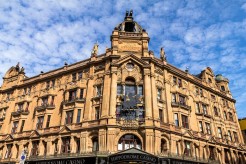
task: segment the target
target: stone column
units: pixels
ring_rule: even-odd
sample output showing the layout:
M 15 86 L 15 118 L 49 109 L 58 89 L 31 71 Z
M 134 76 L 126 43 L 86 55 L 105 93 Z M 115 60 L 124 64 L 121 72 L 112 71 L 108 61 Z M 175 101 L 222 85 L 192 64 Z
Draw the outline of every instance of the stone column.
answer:
M 107 138 L 106 134 L 106 130 L 102 129 L 100 129 L 99 132 L 99 136 L 98 140 L 99 144 L 99 151 L 106 151 L 106 136 Z
M 80 149 L 81 147 L 80 152 L 82 152 L 83 153 L 88 151 L 87 146 L 87 132 L 83 132 L 81 133 L 80 144 Z
M 91 100 L 93 97 L 94 86 L 93 88 L 94 81 L 92 75 L 88 81 L 87 90 L 86 99 L 84 111 L 84 120 L 91 120 L 92 100 Z
M 154 147 L 154 152 L 157 156 L 159 152 L 160 153 L 161 153 L 160 146 L 161 148 L 160 144 L 161 146 L 161 132 L 156 130 L 155 131 L 155 140 L 154 145 L 155 149 Z M 170 147 L 169 148 L 170 150 Z
M 110 74 L 108 71 L 104 77 L 103 95 L 102 105 L 102 109 L 100 110 L 102 110 L 101 117 L 103 118 L 108 116 L 109 112 L 110 96 L 110 91 L 109 93 L 110 87 Z
M 73 136 L 71 136 L 70 143 L 70 153 L 75 153 L 76 152 L 75 143 L 75 137 Z
M 153 104 L 152 108 L 153 116 L 154 120 L 158 120 L 159 118 L 159 111 L 157 101 L 157 93 L 156 82 L 154 73 L 152 71 L 151 76 L 151 83 L 152 99 L 152 106 Z
M 17 153 L 17 146 L 19 146 L 15 143 L 14 143 L 11 151 L 12 153 L 12 154 L 11 158 L 16 158 L 18 154 L 17 155 L 18 151 Z
M 46 152 L 47 150 L 47 155 L 53 155 L 54 154 L 54 150 L 52 148 L 52 142 L 49 140 L 47 140 L 47 148 Z
M 153 148 L 154 150 L 154 133 L 152 129 L 146 129 L 145 131 L 145 135 L 146 139 L 145 140 L 145 145 L 146 143 L 145 148 L 146 150 L 144 151 L 146 151 L 153 154 L 154 153 Z M 142 146 L 143 148 L 143 143 Z
M 38 154 L 39 156 L 43 156 L 44 154 L 44 149 L 43 140 L 40 140 L 38 146 Z
M 116 108 L 116 103 L 117 87 L 117 67 L 111 67 L 111 83 L 110 98 L 110 110 L 109 114 L 112 118 L 113 117 L 115 116 Z
M 151 89 L 150 74 L 150 70 L 148 69 L 144 69 L 144 91 L 145 107 L 145 119 L 152 118 L 151 100 Z

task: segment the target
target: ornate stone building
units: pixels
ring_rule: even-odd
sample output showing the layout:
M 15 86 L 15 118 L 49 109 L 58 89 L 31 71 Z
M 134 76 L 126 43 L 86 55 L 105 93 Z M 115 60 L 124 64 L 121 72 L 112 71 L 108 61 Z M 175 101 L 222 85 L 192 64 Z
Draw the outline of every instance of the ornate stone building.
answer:
M 149 37 L 147 32 L 138 23 L 133 20 L 132 12 L 126 14 L 124 21 L 115 27 L 111 36 L 111 48 L 106 49 L 106 53 L 98 54 L 98 45 L 95 45 L 90 58 L 70 65 L 65 64 L 62 68 L 43 73 L 33 77 L 26 77 L 23 69 L 18 64 L 8 70 L 3 79 L 3 83 L 0 89 L 0 163 L 18 163 L 26 159 L 26 163 L 35 163 L 40 164 L 48 163 L 59 164 L 68 162 L 73 163 L 167 163 L 181 162 L 186 163 L 245 163 L 246 149 L 239 126 L 235 107 L 235 103 L 228 86 L 229 80 L 221 75 L 215 76 L 211 68 L 207 68 L 198 75 L 192 75 L 187 71 L 183 71 L 173 66 L 166 61 L 166 57 L 163 47 L 160 51 L 160 58 L 156 57 L 153 52 L 148 50 Z

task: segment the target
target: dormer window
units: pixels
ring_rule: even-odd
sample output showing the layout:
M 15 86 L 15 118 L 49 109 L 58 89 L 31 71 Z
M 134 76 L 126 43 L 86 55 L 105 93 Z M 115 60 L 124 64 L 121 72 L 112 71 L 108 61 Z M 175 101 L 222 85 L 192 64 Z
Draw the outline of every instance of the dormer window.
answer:
M 225 87 L 223 86 L 221 86 L 221 91 L 225 91 Z

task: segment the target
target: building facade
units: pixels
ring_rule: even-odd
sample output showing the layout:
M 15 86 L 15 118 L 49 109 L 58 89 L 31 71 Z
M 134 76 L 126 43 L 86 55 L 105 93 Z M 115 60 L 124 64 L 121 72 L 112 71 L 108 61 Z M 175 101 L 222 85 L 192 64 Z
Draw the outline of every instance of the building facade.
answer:
M 115 27 L 111 36 L 111 48 L 107 48 L 104 54 L 99 55 L 97 43 L 93 48 L 90 58 L 70 65 L 65 64 L 63 67 L 29 78 L 25 76 L 24 68 L 20 68 L 19 64 L 10 68 L 5 74 L 0 91 L 0 163 L 17 163 L 25 159 L 27 163 L 65 163 L 69 161 L 73 163 L 127 163 L 131 162 L 142 163 L 173 163 L 177 162 L 190 163 L 245 163 L 246 149 L 239 125 L 235 107 L 235 103 L 228 86 L 229 80 L 221 75 L 215 76 L 211 68 L 207 68 L 198 75 L 192 75 L 187 71 L 183 71 L 173 66 L 166 61 L 166 57 L 163 47 L 160 51 L 160 58 L 155 57 L 154 53 L 148 49 L 149 37 L 147 32 L 133 19 L 132 12 L 126 14 L 124 21 Z

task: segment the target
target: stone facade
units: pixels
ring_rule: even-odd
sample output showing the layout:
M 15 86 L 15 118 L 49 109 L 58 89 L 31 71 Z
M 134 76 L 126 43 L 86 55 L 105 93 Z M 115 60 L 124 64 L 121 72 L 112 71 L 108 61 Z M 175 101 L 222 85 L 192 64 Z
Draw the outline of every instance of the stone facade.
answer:
M 133 20 L 132 12 L 126 14 L 125 20 L 114 28 L 111 37 L 111 48 L 106 49 L 104 54 L 98 55 L 98 45 L 95 45 L 92 51 L 91 58 L 69 65 L 65 64 L 64 67 L 29 78 L 25 76 L 24 69 L 17 65 L 9 69 L 4 77 L 0 92 L 0 159 L 2 163 L 19 162 L 21 154 L 25 152 L 28 161 L 82 156 L 86 157 L 99 156 L 104 157 L 134 147 L 161 158 L 170 158 L 182 160 L 198 161 L 206 163 L 245 163 L 246 149 L 239 125 L 235 107 L 235 103 L 228 86 L 229 81 L 221 75 L 215 75 L 209 66 L 198 75 L 192 75 L 187 71 L 183 71 L 173 66 L 166 61 L 166 57 L 163 47 L 160 51 L 160 58 L 156 57 L 153 52 L 148 50 L 149 37 L 147 32 L 138 23 Z

